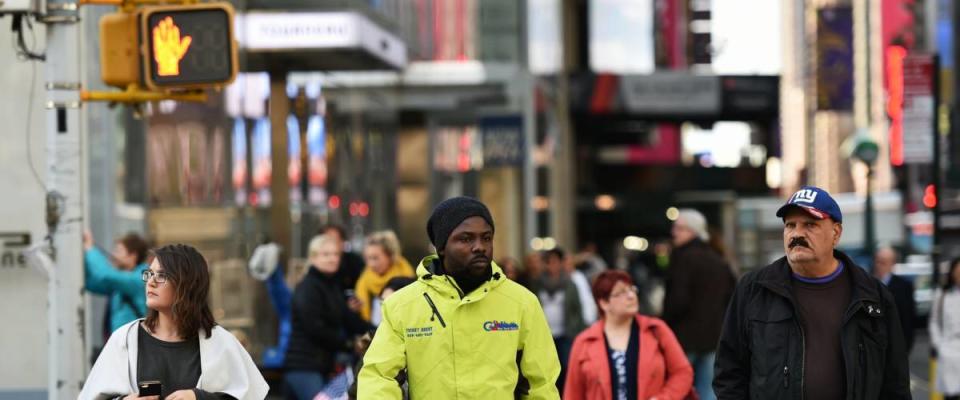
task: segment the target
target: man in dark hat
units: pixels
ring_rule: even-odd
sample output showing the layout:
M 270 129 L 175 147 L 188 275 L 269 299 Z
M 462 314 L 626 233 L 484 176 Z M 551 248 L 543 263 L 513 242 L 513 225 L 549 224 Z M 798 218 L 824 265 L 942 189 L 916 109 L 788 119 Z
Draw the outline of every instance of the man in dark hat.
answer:
M 423 259 L 417 269 L 418 280 L 396 292 L 384 302 L 382 321 L 366 355 L 358 380 L 358 399 L 400 399 L 402 395 L 398 379 L 405 371 L 411 398 L 438 399 L 484 399 L 497 398 L 560 399 L 555 383 L 561 369 L 548 324 L 536 296 L 520 285 L 506 278 L 500 267 L 493 262 L 494 222 L 486 206 L 471 197 L 455 197 L 438 204 L 427 224 L 427 232 L 438 253 Z
M 776 213 L 784 222 L 783 240 L 786 256 L 765 267 L 747 274 L 738 284 L 727 311 L 717 353 L 713 385 L 718 399 L 909 399 L 911 395 L 905 344 L 894 299 L 883 285 L 836 248 L 843 230 L 841 209 L 827 191 L 807 185 L 798 191 Z

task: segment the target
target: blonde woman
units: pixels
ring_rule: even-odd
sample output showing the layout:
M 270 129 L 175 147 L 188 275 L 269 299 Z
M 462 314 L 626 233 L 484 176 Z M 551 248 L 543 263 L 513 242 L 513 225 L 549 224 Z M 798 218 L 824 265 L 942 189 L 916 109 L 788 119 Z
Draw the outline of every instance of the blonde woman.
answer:
M 360 314 L 365 320 L 373 322 L 376 326 L 379 322 L 379 316 L 377 298 L 389 280 L 395 277 L 414 277 L 415 273 L 411 265 L 400 253 L 400 244 L 395 234 L 391 231 L 379 231 L 369 235 L 366 240 L 363 255 L 366 263 L 366 267 L 356 283 L 355 294 L 362 304 Z

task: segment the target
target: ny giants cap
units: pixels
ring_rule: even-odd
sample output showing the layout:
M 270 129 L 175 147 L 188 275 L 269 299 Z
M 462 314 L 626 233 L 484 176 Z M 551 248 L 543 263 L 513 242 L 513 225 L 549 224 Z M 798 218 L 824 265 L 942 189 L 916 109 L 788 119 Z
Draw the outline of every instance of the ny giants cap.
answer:
M 815 218 L 820 219 L 830 218 L 836 222 L 842 223 L 842 214 L 838 205 L 828 192 L 820 188 L 812 186 L 804 186 L 791 196 L 787 203 L 780 207 L 776 213 L 777 217 L 783 218 L 790 208 L 797 207 L 802 209 Z

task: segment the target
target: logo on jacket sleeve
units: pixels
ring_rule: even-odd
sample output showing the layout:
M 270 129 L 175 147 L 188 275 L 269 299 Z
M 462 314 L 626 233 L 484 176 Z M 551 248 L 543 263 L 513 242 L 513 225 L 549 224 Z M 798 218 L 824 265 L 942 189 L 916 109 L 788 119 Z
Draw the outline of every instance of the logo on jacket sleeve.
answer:
M 484 322 L 483 327 L 484 331 L 490 332 L 491 331 L 514 331 L 519 329 L 519 325 L 515 322 L 511 322 L 499 321 L 494 320 Z

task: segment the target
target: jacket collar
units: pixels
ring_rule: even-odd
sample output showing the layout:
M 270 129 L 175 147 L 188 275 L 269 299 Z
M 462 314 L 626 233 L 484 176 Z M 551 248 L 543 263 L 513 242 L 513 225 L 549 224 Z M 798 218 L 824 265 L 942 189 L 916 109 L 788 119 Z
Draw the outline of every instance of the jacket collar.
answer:
M 854 263 L 852 259 L 841 251 L 834 250 L 833 254 L 835 258 L 844 264 L 846 270 L 850 275 L 852 283 L 851 304 L 855 304 L 867 302 L 878 305 L 882 303 L 882 298 L 875 280 L 861 267 Z M 785 256 L 758 272 L 757 282 L 761 285 L 782 296 L 793 299 L 789 286 L 792 278 L 792 271 Z
M 593 349 L 592 354 L 596 357 L 601 357 L 607 362 L 599 362 L 594 365 L 600 369 L 599 374 L 603 387 L 609 388 L 612 384 L 604 331 L 604 319 L 595 323 L 582 333 L 584 337 L 586 347 Z M 640 342 L 638 360 L 638 366 L 651 365 L 655 356 L 657 347 L 651 345 L 655 339 L 659 344 L 659 335 L 653 331 L 656 327 L 654 320 L 638 314 L 635 317 L 635 321 L 639 328 L 638 332 Z M 638 393 L 642 393 L 648 384 L 650 374 L 644 372 L 643 368 L 638 368 Z
M 454 279 L 437 270 L 435 263 L 439 261 L 439 256 L 435 254 L 426 257 L 422 259 L 416 270 L 418 280 L 436 291 L 444 297 L 451 296 L 457 296 L 463 301 L 475 302 L 485 297 L 488 292 L 499 286 L 507 279 L 502 270 L 495 262 L 491 261 L 492 274 L 491 279 L 486 282 L 471 293 L 464 295 Z

